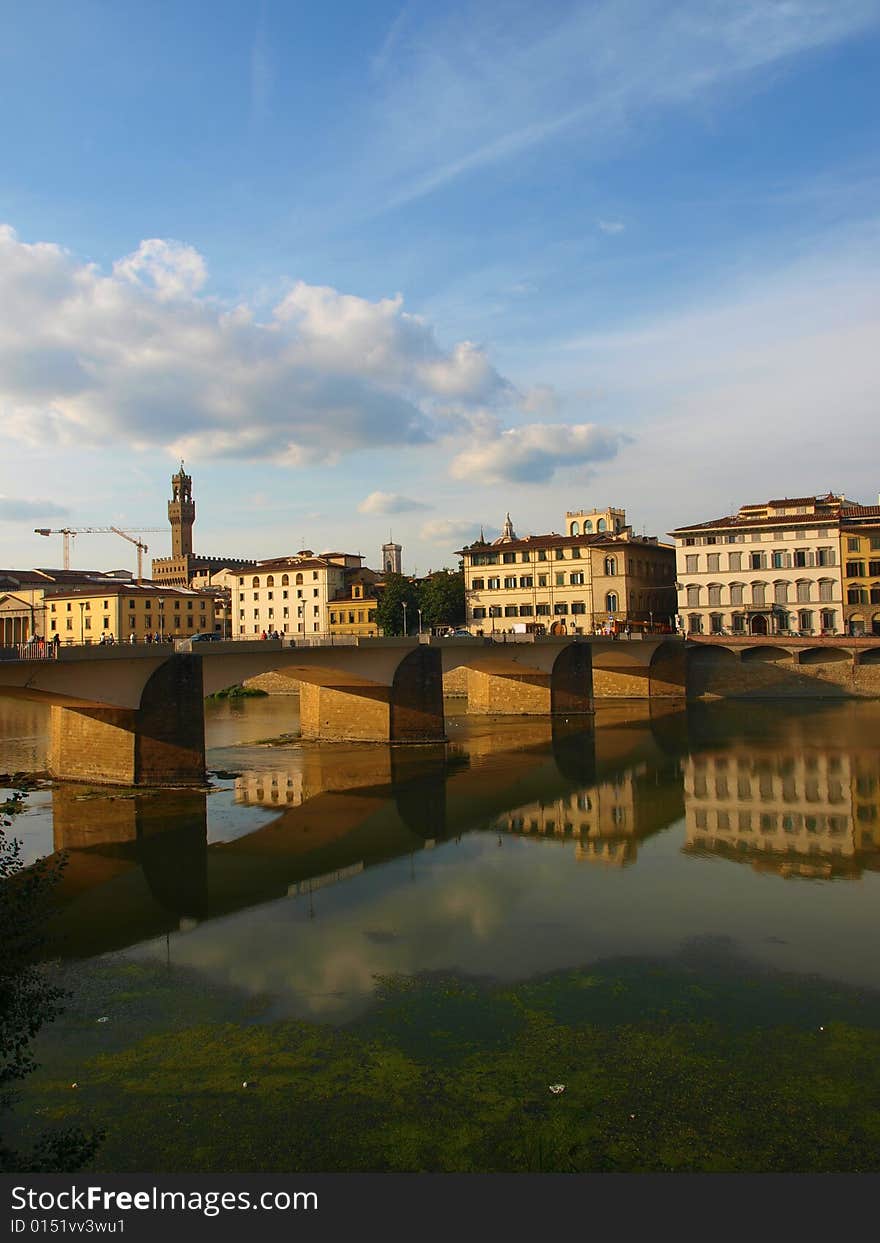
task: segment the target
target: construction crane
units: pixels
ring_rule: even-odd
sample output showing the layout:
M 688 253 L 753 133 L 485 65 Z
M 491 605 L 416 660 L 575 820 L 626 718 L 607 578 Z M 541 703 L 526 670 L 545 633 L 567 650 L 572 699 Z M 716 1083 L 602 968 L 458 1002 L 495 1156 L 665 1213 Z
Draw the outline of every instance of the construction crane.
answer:
M 84 527 L 52 529 L 42 528 L 34 528 L 35 533 L 45 536 L 60 534 L 63 536 L 63 568 L 67 571 L 70 567 L 70 540 L 80 533 L 114 533 L 136 545 L 137 549 L 137 578 L 140 583 L 143 577 L 142 566 L 142 560 L 143 554 L 149 551 L 147 544 L 135 538 L 130 534 L 114 526 L 105 527 Z M 161 532 L 165 528 L 134 528 L 134 532 L 138 534 L 142 533 Z

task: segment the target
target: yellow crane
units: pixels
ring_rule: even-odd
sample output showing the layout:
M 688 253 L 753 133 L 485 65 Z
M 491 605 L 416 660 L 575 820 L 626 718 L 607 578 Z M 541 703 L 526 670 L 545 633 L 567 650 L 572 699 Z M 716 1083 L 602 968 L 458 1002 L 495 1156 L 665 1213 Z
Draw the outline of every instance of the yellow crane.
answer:
M 56 529 L 40 528 L 34 528 L 35 533 L 45 536 L 60 534 L 63 536 L 63 569 L 70 569 L 70 541 L 81 533 L 114 533 L 136 545 L 137 549 L 137 579 L 140 584 L 142 580 L 142 560 L 143 554 L 149 551 L 148 545 L 126 532 L 114 526 L 104 527 L 68 527 Z M 161 532 L 165 528 L 136 528 L 132 530 L 137 534 L 156 532 Z

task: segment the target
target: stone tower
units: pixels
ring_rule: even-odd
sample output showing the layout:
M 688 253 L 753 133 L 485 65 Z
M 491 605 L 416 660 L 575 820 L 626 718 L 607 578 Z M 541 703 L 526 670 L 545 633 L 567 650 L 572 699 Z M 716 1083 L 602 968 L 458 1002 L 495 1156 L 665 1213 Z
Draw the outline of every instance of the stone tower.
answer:
M 192 478 L 185 472 L 182 460 L 179 472 L 172 476 L 172 500 L 168 502 L 168 516 L 172 531 L 172 556 L 191 555 L 193 550 L 192 530 L 195 518 L 195 506 L 192 497 Z
M 382 545 L 382 567 L 384 573 L 402 573 L 402 564 L 401 557 L 402 547 L 400 544 L 390 541 Z

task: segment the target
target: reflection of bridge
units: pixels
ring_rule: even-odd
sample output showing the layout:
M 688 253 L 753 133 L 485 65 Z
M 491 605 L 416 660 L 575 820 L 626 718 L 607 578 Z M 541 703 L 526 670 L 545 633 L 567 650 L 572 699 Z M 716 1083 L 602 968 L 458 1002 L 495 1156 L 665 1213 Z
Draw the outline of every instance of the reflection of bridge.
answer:
M 593 696 L 675 697 L 685 693 L 683 643 L 660 638 L 628 643 L 588 639 L 529 638 L 528 642 L 372 639 L 345 646 L 283 646 L 281 640 L 210 644 L 201 655 L 165 653 L 149 646 L 63 649 L 54 661 L 0 661 L 0 694 L 43 700 L 52 705 L 50 768 L 59 778 L 129 785 L 198 784 L 204 780 L 204 696 L 265 672 L 273 671 L 301 683 L 300 712 L 303 737 L 312 739 L 426 743 L 444 740 L 442 674 L 464 665 L 468 670 L 468 710 L 473 713 L 576 716 L 592 712 Z
M 500 829 L 504 817 L 525 806 L 591 798 L 596 789 L 612 783 L 624 790 L 635 765 L 634 781 L 643 787 L 640 838 L 682 816 L 681 781 L 677 765 L 668 752 L 671 723 L 650 719 L 646 705 L 640 720 L 622 722 L 598 733 L 537 721 L 510 726 L 499 743 L 484 734 L 450 754 L 445 747 L 364 749 L 346 754 L 347 788 L 323 749 L 304 749 L 298 788 L 312 795 L 299 803 L 280 807 L 280 814 L 251 833 L 231 841 L 207 844 L 205 792 L 169 791 L 158 797 L 138 793 L 126 798 L 91 798 L 69 786 L 53 790 L 55 847 L 68 852 L 48 953 L 79 957 L 109 951 L 289 895 L 300 895 L 347 879 L 375 865 L 472 831 Z M 259 806 L 273 806 L 270 783 L 260 787 L 256 774 L 252 783 L 237 786 L 238 798 L 250 787 Z M 583 843 L 579 826 L 566 835 L 575 852 Z

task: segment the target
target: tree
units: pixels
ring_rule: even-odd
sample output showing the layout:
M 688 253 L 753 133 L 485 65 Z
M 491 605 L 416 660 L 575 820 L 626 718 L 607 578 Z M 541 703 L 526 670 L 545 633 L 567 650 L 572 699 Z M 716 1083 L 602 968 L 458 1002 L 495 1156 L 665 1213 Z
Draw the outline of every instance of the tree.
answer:
M 377 622 L 385 636 L 403 635 L 404 631 L 404 613 L 403 604 L 406 603 L 406 621 L 407 631 L 411 631 L 417 622 L 417 612 L 419 605 L 419 598 L 411 581 L 403 575 L 389 572 L 384 579 L 384 586 L 379 597 L 377 607 Z
M 26 869 L 21 859 L 21 842 L 7 834 L 12 822 L 7 817 L 23 809 L 23 794 L 15 793 L 0 806 L 0 994 L 0 1110 L 8 1110 L 15 1100 L 11 1085 L 36 1069 L 29 1045 L 44 1024 L 60 1015 L 65 991 L 51 984 L 37 961 L 53 893 L 66 861 L 63 856 L 54 860 L 42 859 Z M 0 1171 L 69 1172 L 80 1168 L 96 1151 L 102 1135 L 89 1135 L 75 1127 L 42 1134 L 29 1153 L 16 1152 L 0 1140 Z
M 423 625 L 428 628 L 440 626 L 461 626 L 465 620 L 465 599 L 464 576 L 462 571 L 454 572 L 445 569 L 429 576 L 423 581 L 419 594 Z

